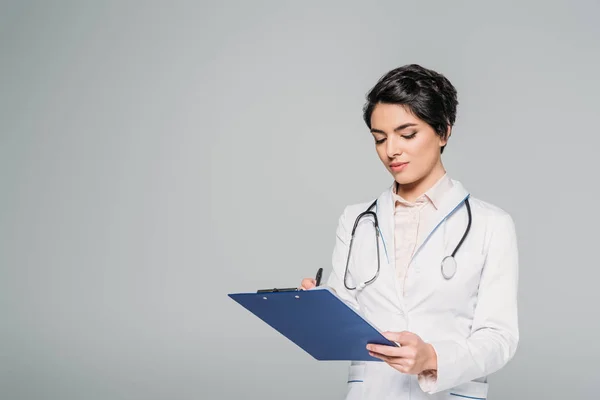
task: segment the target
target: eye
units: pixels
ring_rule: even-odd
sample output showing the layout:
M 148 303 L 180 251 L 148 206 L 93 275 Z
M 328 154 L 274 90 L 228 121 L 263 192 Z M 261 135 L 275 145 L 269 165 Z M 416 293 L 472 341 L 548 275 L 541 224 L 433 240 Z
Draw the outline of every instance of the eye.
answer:
M 403 138 L 408 139 L 412 139 L 416 136 L 417 132 L 415 132 L 409 135 L 402 135 Z
M 383 139 L 375 140 L 375 142 L 376 144 L 380 144 L 384 143 L 386 139 L 384 137 Z

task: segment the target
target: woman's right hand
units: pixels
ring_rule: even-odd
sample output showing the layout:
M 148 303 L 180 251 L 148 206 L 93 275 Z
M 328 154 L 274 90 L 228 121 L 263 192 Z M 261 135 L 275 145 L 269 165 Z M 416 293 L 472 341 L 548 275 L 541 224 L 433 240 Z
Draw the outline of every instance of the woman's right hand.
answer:
M 304 290 L 308 290 L 313 288 L 316 287 L 316 280 L 313 278 L 306 278 L 302 280 L 301 285 L 301 289 Z

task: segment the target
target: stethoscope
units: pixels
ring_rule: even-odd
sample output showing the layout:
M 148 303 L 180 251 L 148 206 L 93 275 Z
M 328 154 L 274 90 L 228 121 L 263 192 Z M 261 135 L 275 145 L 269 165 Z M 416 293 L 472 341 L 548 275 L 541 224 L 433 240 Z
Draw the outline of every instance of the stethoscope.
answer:
M 379 243 L 380 231 L 376 212 L 370 210 L 378 204 L 376 199 L 366 210 L 357 216 L 352 230 L 344 277 L 344 284 L 347 290 L 354 290 L 358 287 L 348 287 L 346 281 L 352 248 L 356 230 L 361 219 L 368 216 L 372 216 L 375 230 L 375 235 L 377 254 L 377 270 L 374 276 L 369 280 L 358 285 L 359 290 L 374 282 L 378 277 L 380 270 L 380 254 Z M 462 245 L 469 232 L 472 221 L 472 217 L 470 205 L 468 197 L 463 200 L 463 202 L 466 206 L 468 214 L 468 223 L 464 233 L 461 239 L 451 254 L 443 258 L 441 264 L 441 275 L 447 280 L 451 279 L 455 274 L 457 270 L 457 263 L 455 257 L 456 254 Z

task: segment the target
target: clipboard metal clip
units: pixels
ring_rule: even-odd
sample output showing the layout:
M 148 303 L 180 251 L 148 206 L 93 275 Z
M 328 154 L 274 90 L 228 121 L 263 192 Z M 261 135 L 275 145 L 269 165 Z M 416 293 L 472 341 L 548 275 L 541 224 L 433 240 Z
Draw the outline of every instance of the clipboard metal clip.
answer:
M 266 293 L 285 292 L 291 292 L 304 290 L 305 289 L 295 288 L 275 288 L 271 289 L 261 289 L 256 292 L 259 293 Z M 319 268 L 317 272 L 315 280 L 316 282 L 315 286 L 319 286 L 320 285 L 322 276 L 323 268 Z
M 284 292 L 288 292 L 299 291 L 299 289 L 297 288 L 275 288 L 271 289 L 261 289 L 256 292 L 259 293 L 267 293 Z

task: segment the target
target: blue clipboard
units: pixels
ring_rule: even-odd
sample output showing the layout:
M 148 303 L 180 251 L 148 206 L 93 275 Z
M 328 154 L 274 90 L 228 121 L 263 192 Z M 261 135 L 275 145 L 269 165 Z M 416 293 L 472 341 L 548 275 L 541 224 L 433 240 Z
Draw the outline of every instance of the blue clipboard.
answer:
M 365 361 L 381 361 L 380 359 L 370 356 L 365 346 L 370 343 L 396 346 L 400 345 L 387 339 L 368 321 L 360 315 L 328 288 L 323 286 L 308 290 L 301 290 L 228 294 L 231 298 L 318 360 Z

